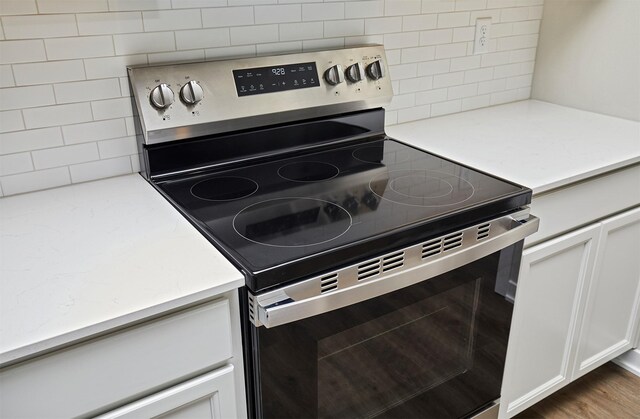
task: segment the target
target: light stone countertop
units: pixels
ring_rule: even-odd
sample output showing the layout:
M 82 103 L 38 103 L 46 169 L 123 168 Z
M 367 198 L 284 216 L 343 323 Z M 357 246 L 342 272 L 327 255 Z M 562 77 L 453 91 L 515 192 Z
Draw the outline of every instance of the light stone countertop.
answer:
M 389 136 L 417 147 L 531 188 L 536 195 L 600 174 L 640 162 L 640 123 L 533 100 L 523 101 L 388 127 L 386 131 Z
M 0 199 L 0 365 L 216 296 L 244 285 L 244 277 L 139 174 L 135 174 Z

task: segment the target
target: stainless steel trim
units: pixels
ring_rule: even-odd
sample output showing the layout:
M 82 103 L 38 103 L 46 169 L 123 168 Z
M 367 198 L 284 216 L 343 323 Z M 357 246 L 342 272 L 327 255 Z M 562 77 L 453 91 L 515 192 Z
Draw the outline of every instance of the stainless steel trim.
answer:
M 521 211 L 490 221 L 491 228 L 488 235 L 478 239 L 478 229 L 485 229 L 487 222 L 479 224 L 454 233 L 433 239 L 331 272 L 268 292 L 251 297 L 253 301 L 254 325 L 270 328 L 324 313 L 398 290 L 434 277 L 484 257 L 509 246 L 536 232 L 539 225 L 539 219 L 529 214 L 529 207 Z M 403 253 L 403 265 L 384 272 L 382 260 Z M 462 244 L 448 249 L 444 244 L 451 236 L 462 237 Z M 327 278 L 331 278 L 331 285 L 327 286 Z M 434 242 L 438 251 L 434 253 Z
M 499 415 L 500 399 L 498 399 L 491 403 L 494 403 L 484 410 L 468 418 L 470 419 L 497 419 Z
M 137 66 L 128 68 L 129 77 L 142 128 L 144 144 L 152 144 L 293 121 L 380 107 L 389 104 L 393 95 L 390 77 L 386 76 L 376 80 L 366 77 L 355 83 L 340 83 L 334 86 L 324 79 L 325 69 L 337 66 L 344 68 L 357 63 L 365 65 L 377 61 L 383 62 L 383 70 L 386 64 L 384 48 L 379 45 L 353 48 L 231 60 L 155 66 Z M 238 97 L 233 70 L 299 63 L 316 62 L 319 86 L 292 90 Z M 150 94 L 156 86 L 163 84 L 177 93 L 189 82 L 197 82 L 203 91 L 203 99 L 194 104 L 188 105 L 177 99 L 165 108 L 154 108 L 150 103 Z M 339 77 L 344 77 L 340 70 Z

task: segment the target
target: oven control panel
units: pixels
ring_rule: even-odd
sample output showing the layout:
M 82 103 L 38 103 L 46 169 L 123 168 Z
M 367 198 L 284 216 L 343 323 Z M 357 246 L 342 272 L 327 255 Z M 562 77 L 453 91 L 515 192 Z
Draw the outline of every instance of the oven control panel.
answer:
M 129 67 L 129 78 L 143 133 L 145 144 L 153 144 L 330 115 L 381 107 L 389 103 L 393 94 L 383 47 L 377 45 L 335 50 L 223 61 L 136 67 Z

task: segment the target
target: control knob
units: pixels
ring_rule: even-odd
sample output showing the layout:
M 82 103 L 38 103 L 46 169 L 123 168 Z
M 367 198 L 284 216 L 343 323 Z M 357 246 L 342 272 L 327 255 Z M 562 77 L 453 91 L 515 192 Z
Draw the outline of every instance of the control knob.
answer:
M 342 67 L 342 66 L 338 64 L 333 66 L 326 70 L 324 77 L 327 82 L 332 85 L 336 85 L 344 81 L 344 77 Z
M 197 103 L 203 99 L 203 89 L 197 81 L 192 80 L 187 83 L 181 88 L 180 95 L 183 102 L 188 105 L 193 105 Z
M 367 73 L 370 78 L 374 80 L 377 80 L 385 76 L 384 64 L 383 64 L 382 60 L 377 60 L 370 64 L 367 68 Z
M 170 87 L 167 84 L 163 83 L 154 88 L 151 92 L 150 97 L 150 101 L 153 106 L 158 109 L 163 109 L 169 107 L 174 101 L 174 94 Z
M 348 67 L 346 72 L 346 76 L 348 80 L 354 83 L 358 82 L 364 79 L 365 75 L 364 74 L 364 70 L 363 65 L 359 62 L 357 63 L 352 65 Z

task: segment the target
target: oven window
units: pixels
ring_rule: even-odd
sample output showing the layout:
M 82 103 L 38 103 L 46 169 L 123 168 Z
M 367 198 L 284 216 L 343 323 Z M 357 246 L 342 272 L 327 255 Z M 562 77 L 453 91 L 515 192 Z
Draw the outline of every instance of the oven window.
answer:
M 512 309 L 512 303 L 496 291 L 505 279 L 499 252 L 461 268 L 404 289 L 318 316 L 269 329 L 263 327 L 252 329 L 257 349 L 254 360 L 259 412 L 266 418 L 393 418 L 462 417 L 499 397 Z

